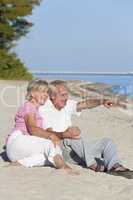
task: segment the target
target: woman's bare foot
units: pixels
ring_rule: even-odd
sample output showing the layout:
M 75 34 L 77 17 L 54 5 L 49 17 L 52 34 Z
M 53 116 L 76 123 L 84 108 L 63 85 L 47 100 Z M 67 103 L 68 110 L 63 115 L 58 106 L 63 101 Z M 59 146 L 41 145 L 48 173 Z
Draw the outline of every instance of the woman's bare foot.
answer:
M 64 169 L 68 174 L 73 175 L 79 175 L 79 172 L 71 168 L 71 167 L 66 164 L 65 163 Z
M 16 166 L 22 166 L 19 162 L 15 161 L 17 162 L 11 162 L 7 165 L 3 166 L 5 167 Z
M 56 155 L 54 158 L 55 167 L 58 169 L 63 169 L 64 170 L 69 174 L 74 175 L 78 175 L 79 173 L 71 168 L 71 167 L 66 164 L 65 163 L 63 159 L 60 155 Z
M 63 159 L 61 155 L 57 154 L 54 158 L 55 167 L 58 169 L 59 169 L 63 168 L 65 164 Z

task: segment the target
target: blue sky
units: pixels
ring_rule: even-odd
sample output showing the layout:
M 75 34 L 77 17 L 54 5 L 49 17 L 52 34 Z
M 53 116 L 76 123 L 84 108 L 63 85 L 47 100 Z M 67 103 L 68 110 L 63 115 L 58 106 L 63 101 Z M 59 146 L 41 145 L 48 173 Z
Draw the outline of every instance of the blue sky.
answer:
M 15 50 L 24 63 L 32 70 L 57 71 L 75 71 L 104 72 L 102 71 L 111 72 L 124 72 L 133 71 L 133 0 L 43 0 L 40 6 L 35 8 L 32 15 L 28 19 L 34 23 L 34 25 L 29 33 L 25 37 L 18 41 Z

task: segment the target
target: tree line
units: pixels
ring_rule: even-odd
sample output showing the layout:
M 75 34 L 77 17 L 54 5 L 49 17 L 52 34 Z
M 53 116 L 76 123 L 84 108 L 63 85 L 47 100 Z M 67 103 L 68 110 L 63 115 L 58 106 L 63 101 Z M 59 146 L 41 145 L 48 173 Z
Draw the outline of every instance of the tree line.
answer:
M 27 68 L 23 62 L 19 59 L 15 53 L 12 53 L 12 49 L 16 44 L 16 43 L 21 37 L 26 35 L 29 32 L 30 28 L 33 24 L 26 19 L 26 16 L 31 15 L 34 8 L 36 6 L 40 4 L 41 0 L 0 0 L 0 79 L 28 80 L 32 79 L 32 75 L 29 73 Z

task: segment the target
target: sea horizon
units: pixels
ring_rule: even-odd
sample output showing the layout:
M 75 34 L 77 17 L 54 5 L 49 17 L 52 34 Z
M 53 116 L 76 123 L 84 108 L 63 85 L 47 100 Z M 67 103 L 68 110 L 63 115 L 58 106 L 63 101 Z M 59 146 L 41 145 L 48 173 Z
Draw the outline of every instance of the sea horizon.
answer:
M 28 70 L 33 74 L 50 74 L 48 75 L 53 74 L 72 74 L 77 75 L 75 74 L 80 75 L 78 74 L 87 75 L 129 75 L 133 76 L 133 72 L 132 71 L 130 72 L 96 72 L 82 71 L 52 71 L 38 70 Z
M 55 79 L 72 80 L 80 80 L 82 81 L 106 83 L 116 85 L 133 85 L 133 73 L 131 72 L 121 72 L 123 73 L 117 72 L 100 72 L 102 73 L 96 72 L 53 72 L 35 71 L 31 71 L 31 72 L 35 78 L 40 78 Z

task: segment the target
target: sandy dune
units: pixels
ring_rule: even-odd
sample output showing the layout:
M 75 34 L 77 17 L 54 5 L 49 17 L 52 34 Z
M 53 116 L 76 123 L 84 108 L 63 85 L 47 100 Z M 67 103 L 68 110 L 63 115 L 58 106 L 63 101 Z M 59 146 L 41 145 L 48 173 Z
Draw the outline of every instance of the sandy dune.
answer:
M 117 177 L 101 173 L 96 173 L 78 166 L 72 166 L 80 172 L 80 175 L 76 176 L 68 175 L 62 171 L 47 167 L 27 169 L 23 167 L 8 167 L 8 162 L 4 162 L 0 157 L 0 178 L 1 182 L 0 193 L 0 199 L 3 200 L 50 200 L 54 199 L 55 200 L 102 200 L 131 200 L 133 196 L 133 180 L 129 180 L 121 177 Z M 83 133 L 84 137 L 88 140 L 91 138 L 109 137 L 113 139 L 118 146 L 119 154 L 123 164 L 124 164 L 128 167 L 133 168 L 133 115 L 128 115 L 117 108 L 108 109 L 101 106 L 94 109 L 83 111 L 82 115 L 78 118 L 73 118 L 73 123 L 79 126 Z M 25 90 L 27 83 L 20 81 L 13 82 L 11 81 L 0 81 L 0 136 L 0 153 L 4 152 L 2 148 L 7 134 L 8 134 L 13 126 L 14 116 L 18 106 L 21 104 L 24 99 Z

